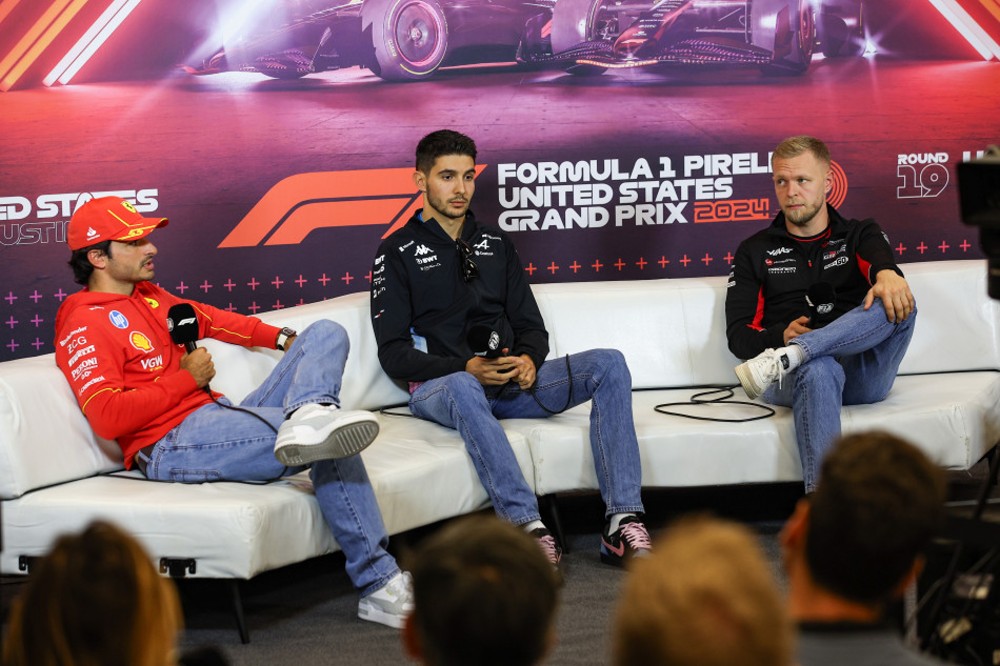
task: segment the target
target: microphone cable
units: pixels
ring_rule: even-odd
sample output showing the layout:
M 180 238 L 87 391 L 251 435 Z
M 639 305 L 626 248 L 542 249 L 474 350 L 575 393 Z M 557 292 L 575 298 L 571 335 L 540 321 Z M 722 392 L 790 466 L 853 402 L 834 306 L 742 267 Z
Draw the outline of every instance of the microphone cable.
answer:
M 572 403 L 573 395 L 573 381 L 570 364 L 569 353 L 564 356 L 568 381 L 568 389 L 566 403 L 562 408 L 556 411 L 552 410 L 542 403 L 536 393 L 537 383 L 537 374 L 536 377 L 536 382 L 527 390 L 537 404 L 544 411 L 551 415 L 555 415 L 566 411 Z
M 214 393 L 209 393 L 210 397 L 215 404 L 221 407 L 234 411 L 245 413 L 257 419 L 266 425 L 277 435 L 278 431 L 270 422 L 258 414 L 247 408 L 237 405 L 223 403 L 217 399 Z
M 654 411 L 662 414 L 676 416 L 696 420 L 713 422 L 736 423 L 748 422 L 765 419 L 775 415 L 776 411 L 771 407 L 750 401 L 738 400 L 730 400 L 735 396 L 734 389 L 740 385 L 738 384 L 727 386 L 714 386 L 692 387 L 696 389 L 706 389 L 694 394 L 687 402 L 678 402 L 664 403 L 654 406 Z M 727 418 L 703 416 L 676 411 L 668 408 L 699 406 L 707 405 L 742 405 L 761 410 L 765 413 L 755 416 L 740 418 Z M 715 394 L 722 394 L 716 397 L 707 397 Z
M 195 352 L 198 348 L 196 344 L 199 334 L 198 317 L 194 305 L 190 302 L 180 302 L 170 307 L 166 319 L 166 327 L 171 339 L 175 344 L 184 346 L 186 355 Z M 259 415 L 243 407 L 220 402 L 210 387 L 210 382 L 199 388 L 204 391 L 217 406 L 249 414 L 266 424 L 271 431 L 277 434 L 277 429 L 269 422 Z M 180 367 L 179 372 L 187 368 Z
M 278 430 L 271 423 L 258 414 L 244 407 L 221 402 L 214 393 L 208 390 L 208 394 L 213 402 L 220 407 L 234 411 L 244 413 L 254 417 L 266 425 L 277 436 Z M 225 479 L 226 482 L 246 484 L 249 485 L 265 485 L 281 479 L 286 475 L 280 475 L 268 480 L 243 480 Z M 135 478 L 129 475 L 130 471 L 140 469 L 134 466 L 131 470 L 117 470 L 103 474 L 105 476 L 116 476 L 122 478 Z M 173 483 L 172 480 L 151 479 L 142 472 L 142 481 L 147 482 L 151 481 L 165 483 Z M 289 469 L 286 465 L 285 470 Z

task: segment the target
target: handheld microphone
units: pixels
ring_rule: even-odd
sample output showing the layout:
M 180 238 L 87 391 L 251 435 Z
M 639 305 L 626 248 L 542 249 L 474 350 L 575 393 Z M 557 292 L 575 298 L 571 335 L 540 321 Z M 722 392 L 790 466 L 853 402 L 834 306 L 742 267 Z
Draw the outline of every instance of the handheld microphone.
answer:
M 179 303 L 169 308 L 167 319 L 167 328 L 174 343 L 183 344 L 188 354 L 198 348 L 195 343 L 199 338 L 199 329 L 197 315 L 193 306 L 188 303 Z M 210 387 L 207 383 L 202 389 L 212 397 L 212 392 Z
M 827 282 L 818 282 L 811 285 L 807 291 L 806 298 L 810 320 L 809 326 L 813 329 L 819 328 L 829 323 L 836 303 L 836 294 L 834 286 Z
M 470 328 L 467 337 L 467 342 L 474 355 L 477 356 L 491 359 L 498 358 L 504 355 L 503 346 L 500 333 L 495 330 L 491 327 L 482 325 L 475 325 Z
M 183 344 L 187 352 L 193 352 L 197 347 L 195 343 L 199 337 L 199 327 L 196 313 L 193 306 L 188 303 L 179 303 L 169 308 L 167 319 L 167 328 L 174 343 Z

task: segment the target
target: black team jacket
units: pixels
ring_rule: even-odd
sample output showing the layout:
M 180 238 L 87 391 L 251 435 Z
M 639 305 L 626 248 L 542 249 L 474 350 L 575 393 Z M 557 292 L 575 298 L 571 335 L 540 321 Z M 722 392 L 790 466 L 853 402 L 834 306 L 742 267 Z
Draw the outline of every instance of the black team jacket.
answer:
M 478 275 L 466 281 L 463 275 L 463 252 L 459 243 L 451 239 L 433 218 L 420 219 L 421 210 L 405 224 L 381 243 L 372 267 L 371 316 L 381 366 L 390 377 L 411 382 L 424 381 L 463 370 L 473 354 L 468 342 L 469 330 L 475 326 L 484 326 L 498 332 L 504 347 L 514 356 L 526 354 L 540 367 L 549 349 L 547 332 L 518 255 L 509 237 L 501 229 L 480 225 L 470 211 L 466 217 L 460 238 L 469 250 L 469 259 L 475 263 Z
M 783 332 L 792 321 L 808 313 L 806 295 L 811 285 L 825 281 L 834 287 L 836 298 L 832 320 L 860 305 L 880 270 L 890 269 L 902 275 L 894 260 L 887 236 L 873 219 L 847 220 L 827 203 L 830 222 L 828 228 L 815 239 L 799 239 L 788 234 L 783 213 L 779 213 L 770 226 L 743 241 L 738 248 L 729 276 L 725 308 L 729 348 L 737 358 L 749 359 L 769 348 L 784 347 Z

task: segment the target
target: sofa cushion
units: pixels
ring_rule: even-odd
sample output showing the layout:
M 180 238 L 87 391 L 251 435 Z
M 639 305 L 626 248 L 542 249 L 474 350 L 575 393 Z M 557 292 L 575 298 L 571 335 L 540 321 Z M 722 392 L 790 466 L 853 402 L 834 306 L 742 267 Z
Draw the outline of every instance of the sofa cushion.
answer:
M 717 277 L 593 283 L 567 283 L 534 285 L 533 289 L 550 335 L 550 359 L 593 348 L 616 348 L 624 354 L 636 389 L 677 387 L 731 382 L 732 368 L 738 361 L 728 350 L 725 334 L 725 278 Z
M 645 487 L 678 487 L 802 480 L 791 409 L 776 406 L 774 417 L 743 423 L 704 422 L 655 412 L 654 405 L 689 400 L 694 390 L 634 391 L 633 406 L 642 463 L 642 482 Z M 842 428 L 845 433 L 881 428 L 911 440 L 941 466 L 953 469 L 968 469 L 1000 440 L 1000 371 L 898 377 L 886 401 L 873 405 L 847 406 L 842 411 Z M 541 494 L 598 488 L 589 441 L 589 402 L 550 419 L 505 420 L 505 429 L 522 435 L 528 440 L 534 465 L 536 493 Z M 761 411 L 738 405 L 716 405 L 693 408 L 673 408 L 685 413 L 722 418 L 742 418 L 760 415 Z M 738 389 L 736 399 L 746 399 Z
M 116 443 L 96 437 L 78 407 L 68 383 L 55 363 L 54 353 L 41 356 L 0 363 L 0 500 L 17 497 L 31 490 L 122 468 L 121 455 Z
M 667 388 L 713 384 L 727 385 L 736 381 L 732 369 L 739 361 L 729 352 L 725 332 L 726 277 L 715 277 L 616 282 L 546 284 L 533 287 L 550 335 L 550 358 L 594 348 L 611 347 L 622 351 L 631 370 L 634 389 Z M 912 342 L 899 370 L 901 374 L 944 372 L 1000 368 L 1000 302 L 987 298 L 985 261 L 965 260 L 902 265 L 917 301 L 918 318 Z
M 918 318 L 913 337 L 900 368 L 900 374 L 963 371 L 985 369 L 1000 369 L 1000 302 L 989 298 L 987 292 L 987 266 L 985 261 L 976 260 L 907 264 L 902 266 L 917 302 Z
M 260 314 L 260 318 L 273 325 L 290 327 L 300 331 L 319 319 L 331 319 L 344 327 L 351 345 L 340 394 L 342 406 L 349 409 L 377 409 L 388 405 L 404 403 L 409 399 L 403 384 L 392 380 L 382 371 L 377 358 L 377 347 L 369 316 L 369 299 L 367 291 L 347 295 L 328 300 Z M 254 388 L 262 383 L 283 352 L 259 349 L 252 351 L 211 340 L 199 341 L 207 347 L 215 359 L 218 373 L 211 386 L 237 402 Z
M 0 573 L 18 573 L 19 557 L 44 555 L 58 534 L 82 529 L 90 520 L 100 518 L 114 522 L 137 536 L 157 562 L 162 557 L 195 559 L 198 565 L 190 577 L 230 577 L 247 579 L 263 571 L 339 550 L 319 510 L 307 472 L 266 484 L 225 482 L 186 484 L 147 481 L 134 471 L 92 477 L 51 487 L 3 502 L 5 550 L 0 556 Z M 394 534 L 489 506 L 489 499 L 474 470 L 461 439 L 455 431 L 412 418 L 380 415 L 380 435 L 362 454 L 388 533 Z M 529 484 L 533 476 L 529 449 L 523 437 L 514 433 L 509 440 Z
M 160 483 L 147 481 L 135 472 L 127 472 L 132 478 L 98 476 L 59 485 L 3 502 L 5 547 L 0 559 L 0 571 L 5 574 L 17 573 L 19 556 L 38 556 L 48 552 L 54 539 L 64 532 L 81 530 L 93 519 L 103 519 L 121 526 L 140 540 L 156 563 L 163 557 L 197 559 L 196 577 L 225 577 L 248 578 L 259 572 L 332 551 L 337 547 L 324 523 L 307 477 L 297 477 L 267 484 L 222 482 L 198 484 Z

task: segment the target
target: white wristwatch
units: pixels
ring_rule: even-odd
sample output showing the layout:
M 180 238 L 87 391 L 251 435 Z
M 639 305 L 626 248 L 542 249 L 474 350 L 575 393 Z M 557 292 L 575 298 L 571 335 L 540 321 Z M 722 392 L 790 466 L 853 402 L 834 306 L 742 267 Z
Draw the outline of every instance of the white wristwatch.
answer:
M 276 341 L 276 348 L 285 352 L 285 345 L 289 338 L 297 336 L 297 332 L 291 328 L 284 327 L 278 333 Z

